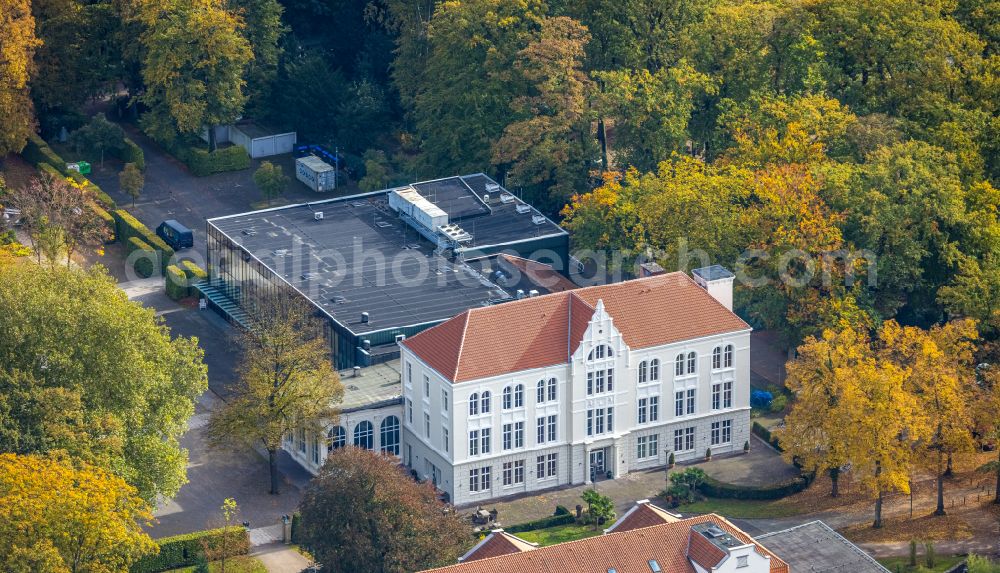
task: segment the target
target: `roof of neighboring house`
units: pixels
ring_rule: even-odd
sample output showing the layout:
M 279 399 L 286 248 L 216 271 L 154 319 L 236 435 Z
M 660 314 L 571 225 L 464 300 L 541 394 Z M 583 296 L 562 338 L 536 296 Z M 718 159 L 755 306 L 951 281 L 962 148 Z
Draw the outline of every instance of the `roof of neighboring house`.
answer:
M 869 555 L 821 521 L 817 520 L 784 530 L 765 534 L 756 538 L 766 543 L 769 548 L 782 557 L 794 571 L 817 573 L 831 572 L 858 573 L 890 573 L 887 569 Z
M 401 388 L 400 359 L 390 361 L 362 368 L 356 372 L 352 370 L 344 370 L 338 373 L 344 388 L 343 400 L 336 406 L 341 413 L 347 413 L 359 410 L 373 409 L 394 404 L 401 402 Z
M 401 343 L 449 380 L 459 382 L 530 369 L 566 363 L 581 341 L 589 320 L 601 303 L 630 348 L 645 348 L 708 336 L 750 329 L 749 325 L 720 303 L 684 273 L 675 272 L 613 284 L 588 287 L 515 301 L 500 305 L 470 309 L 439 325 L 407 339 Z
M 654 505 L 648 500 L 640 500 L 610 527 L 605 530 L 605 533 L 621 532 L 667 523 L 671 523 L 682 520 L 680 516 L 671 513 Z
M 675 522 L 623 532 L 618 532 L 526 551 L 461 563 L 428 571 L 444 573 L 605 573 L 612 568 L 618 573 L 650 573 L 649 560 L 656 560 L 664 573 L 697 573 L 687 556 L 687 552 L 691 527 L 699 523 L 712 522 L 734 536 L 748 543 L 755 543 L 757 552 L 770 558 L 770 573 L 789 573 L 787 564 L 751 539 L 748 535 L 720 516 L 709 514 Z
M 704 569 L 710 571 L 721 563 L 727 556 L 727 552 L 714 544 L 709 539 L 693 528 L 689 528 L 688 557 Z
M 493 531 L 463 556 L 458 561 L 467 563 L 472 561 L 538 549 L 538 544 L 529 542 L 498 529 Z

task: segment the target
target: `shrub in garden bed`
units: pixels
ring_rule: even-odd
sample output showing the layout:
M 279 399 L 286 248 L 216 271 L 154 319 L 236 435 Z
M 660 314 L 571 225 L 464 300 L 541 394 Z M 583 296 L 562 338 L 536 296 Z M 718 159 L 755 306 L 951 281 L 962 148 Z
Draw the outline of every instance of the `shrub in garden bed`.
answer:
M 813 475 L 803 474 L 797 477 L 787 481 L 765 486 L 746 486 L 726 483 L 714 479 L 708 476 L 698 485 L 699 492 L 709 497 L 748 500 L 772 500 L 786 497 L 804 490 L 811 483 Z
M 105 243 L 108 244 L 115 242 L 116 238 L 115 227 L 116 227 L 114 217 L 103 208 L 96 203 L 91 204 L 91 208 L 98 217 L 102 219 L 108 231 Z
M 63 160 L 42 138 L 37 135 L 31 135 L 28 139 L 27 143 L 21 153 L 22 157 L 34 166 L 38 167 L 40 163 L 46 163 L 56 168 L 61 174 L 65 175 L 66 168 Z
M 207 278 L 207 272 L 190 260 L 184 260 L 179 263 L 178 266 L 182 272 L 186 275 L 189 281 L 189 284 Z
M 219 148 L 212 152 L 203 149 L 193 148 L 186 148 L 178 156 L 189 168 L 195 176 L 205 176 L 215 173 L 246 169 L 250 167 L 250 159 L 244 148 L 237 146 Z
M 121 149 L 115 152 L 115 156 L 119 158 L 124 163 L 134 163 L 141 171 L 145 170 L 144 152 L 137 144 L 127 137 L 125 137 Z
M 552 516 L 520 524 L 510 526 L 503 529 L 509 533 L 514 533 L 548 528 L 561 525 L 565 525 L 575 523 L 575 516 L 563 508 L 568 513 L 558 513 Z
M 225 551 L 227 557 L 248 554 L 250 549 L 249 535 L 244 527 L 231 527 L 195 532 L 157 540 L 160 550 L 158 554 L 144 557 L 130 567 L 130 573 L 156 573 L 172 569 L 197 565 L 202 559 L 206 547 L 215 555 L 221 557 L 220 553 L 225 544 L 231 546 Z

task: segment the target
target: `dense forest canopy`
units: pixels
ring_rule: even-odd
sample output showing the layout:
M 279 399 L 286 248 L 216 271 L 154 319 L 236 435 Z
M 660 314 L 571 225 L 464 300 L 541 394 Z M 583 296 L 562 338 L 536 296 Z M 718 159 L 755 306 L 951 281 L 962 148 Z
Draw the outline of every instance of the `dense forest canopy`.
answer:
M 998 0 L 249 0 L 1 0 L 0 50 L 5 68 L 0 85 L 1 150 L 18 150 L 35 121 L 46 136 L 82 124 L 85 104 L 97 97 L 116 96 L 123 120 L 134 114 L 146 131 L 161 139 L 192 136 L 204 126 L 246 117 L 299 132 L 300 141 L 336 145 L 369 178 L 361 187 L 485 170 L 553 216 L 561 216 L 579 248 L 618 249 L 634 256 L 651 253 L 667 268 L 679 268 L 677 240 L 708 253 L 714 262 L 774 274 L 778 261 L 740 259 L 746 248 L 795 250 L 817 257 L 835 250 L 868 253 L 840 272 L 858 279 L 741 289 L 738 304 L 757 325 L 781 328 L 791 345 L 825 324 L 879 322 L 890 317 L 925 326 L 959 315 L 977 318 L 987 336 L 1000 330 L 1000 196 L 996 189 L 1000 168 Z

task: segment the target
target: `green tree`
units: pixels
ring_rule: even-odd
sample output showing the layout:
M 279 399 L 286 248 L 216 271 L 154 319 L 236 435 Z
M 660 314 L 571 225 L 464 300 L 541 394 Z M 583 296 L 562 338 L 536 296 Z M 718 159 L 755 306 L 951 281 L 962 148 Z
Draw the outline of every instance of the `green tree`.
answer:
M 130 301 L 101 266 L 85 272 L 66 268 L 41 269 L 33 265 L 15 264 L 0 268 L 0 315 L 0 369 L 3 373 L 0 410 L 0 451 L 22 453 L 64 450 L 115 473 L 131 485 L 150 503 L 159 496 L 171 497 L 185 481 L 187 452 L 177 443 L 194 411 L 194 400 L 207 388 L 206 371 L 196 339 L 171 336 L 168 330 L 152 311 Z
M 209 444 L 215 448 L 231 447 L 235 444 L 259 444 L 267 450 L 271 494 L 278 494 L 281 488 L 276 458 L 284 436 L 301 427 L 318 433 L 321 422 L 336 416 L 335 406 L 343 397 L 343 387 L 329 360 L 329 344 L 324 337 L 322 324 L 316 319 L 311 309 L 297 299 L 284 293 L 251 300 L 246 327 L 239 335 L 241 355 L 237 381 L 231 387 L 232 396 L 226 404 L 212 413 L 207 429 Z
M 364 192 L 374 191 L 388 188 L 393 173 L 391 164 L 383 151 L 374 149 L 370 149 L 365 152 L 363 157 L 365 165 L 365 174 L 359 181 L 359 188 Z
M 300 507 L 302 543 L 326 571 L 337 573 L 404 573 L 452 563 L 467 549 L 467 526 L 459 516 L 439 501 L 437 493 L 429 482 L 419 483 L 410 478 L 395 458 L 357 447 L 345 447 L 334 451 L 306 490 Z
M 285 9 L 278 0 L 229 0 L 230 8 L 244 20 L 245 24 L 242 31 L 250 46 L 253 57 L 247 66 L 245 74 L 247 99 L 246 108 L 251 115 L 262 116 L 269 112 L 272 105 L 274 85 L 278 78 L 279 63 L 284 51 L 282 47 L 282 40 L 288 29 L 281 20 Z
M 275 165 L 268 161 L 264 161 L 255 172 L 253 176 L 254 182 L 269 205 L 278 196 L 285 191 L 289 182 L 289 178 L 283 174 L 281 165 Z
M 538 38 L 520 51 L 514 67 L 529 85 L 528 95 L 517 97 L 511 106 L 516 116 L 525 118 L 510 123 L 493 147 L 493 164 L 509 165 L 508 176 L 516 185 L 534 189 L 535 202 L 543 205 L 554 201 L 556 209 L 561 208 L 573 193 L 585 185 L 590 162 L 596 150 L 591 132 L 591 115 L 588 104 L 592 83 L 581 70 L 584 49 L 589 38 L 586 29 L 566 16 L 543 19 Z
M 530 88 L 514 67 L 519 52 L 537 38 L 544 16 L 545 6 L 542 0 L 471 0 L 442 2 L 437 5 L 427 31 L 429 51 L 425 66 L 415 78 L 415 86 L 400 86 L 400 90 L 415 93 L 412 115 L 424 156 L 423 170 L 429 175 L 444 172 L 462 173 L 482 170 L 491 163 L 491 145 L 501 137 L 506 126 L 522 118 L 511 116 L 510 103 Z
M 10 152 L 20 152 L 34 128 L 34 113 L 29 91 L 29 83 L 35 71 L 33 60 L 34 53 L 41 43 L 35 35 L 35 21 L 31 11 L 31 3 L 26 0 L 3 0 L 0 4 L 0 55 L 0 108 L 0 155 L 4 155 Z
M 600 494 L 596 489 L 592 489 L 585 490 L 581 496 L 582 500 L 587 504 L 587 508 L 588 518 L 593 525 L 595 529 L 602 523 L 606 523 L 615 518 L 614 503 L 610 497 Z
M 131 197 L 132 202 L 133 209 L 135 205 L 135 200 L 139 197 L 144 186 L 144 175 L 135 163 L 127 163 L 119 174 L 119 187 Z
M 245 24 L 239 16 L 228 10 L 217 0 L 171 0 L 164 2 L 145 2 L 139 16 L 146 27 L 141 39 L 146 51 L 142 69 L 147 92 L 141 98 L 150 108 L 144 119 L 144 126 L 156 137 L 170 142 L 177 134 L 198 134 L 208 126 L 210 151 L 216 150 L 215 126 L 235 121 L 242 111 L 246 100 L 243 75 L 253 56 L 251 46 L 241 34 Z
M 326 142 L 330 135 L 337 132 L 339 123 L 338 108 L 348 97 L 349 89 L 347 81 L 341 71 L 333 69 L 320 54 L 308 53 L 299 58 L 286 63 L 282 77 L 282 88 L 275 96 L 278 103 L 272 114 L 276 122 L 288 128 L 297 130 L 300 140 L 308 140 Z
M 696 72 L 685 60 L 672 67 L 659 69 L 655 74 L 646 69 L 597 72 L 596 77 L 602 88 L 598 98 L 598 105 L 605 120 L 611 120 L 615 126 L 616 152 L 621 155 L 617 161 L 620 166 L 633 166 L 642 171 L 655 170 L 661 161 L 668 160 L 673 152 L 682 150 L 689 139 L 688 126 L 697 96 L 703 93 L 711 93 L 715 89 L 709 76 Z
M 141 528 L 152 521 L 148 503 L 138 496 L 135 488 L 104 469 L 58 456 L 18 455 L 6 453 L 0 455 L 0 569 L 14 573 L 41 571 L 54 573 L 89 572 L 127 573 L 131 564 L 144 555 L 155 553 L 156 545 Z
M 78 153 L 84 154 L 88 157 L 94 157 L 90 154 L 96 153 L 103 169 L 105 152 L 113 152 L 121 150 L 124 145 L 124 133 L 121 127 L 107 120 L 102 112 L 92 117 L 89 123 L 73 132 L 69 140 Z

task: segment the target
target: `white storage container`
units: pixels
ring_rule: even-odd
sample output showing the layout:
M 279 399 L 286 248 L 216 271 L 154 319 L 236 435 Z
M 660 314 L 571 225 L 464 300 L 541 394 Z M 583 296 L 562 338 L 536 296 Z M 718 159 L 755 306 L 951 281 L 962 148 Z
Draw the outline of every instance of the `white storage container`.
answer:
M 296 159 L 296 178 L 315 191 L 319 192 L 323 192 L 335 189 L 336 181 L 336 172 L 334 168 L 319 158 L 312 155 Z

